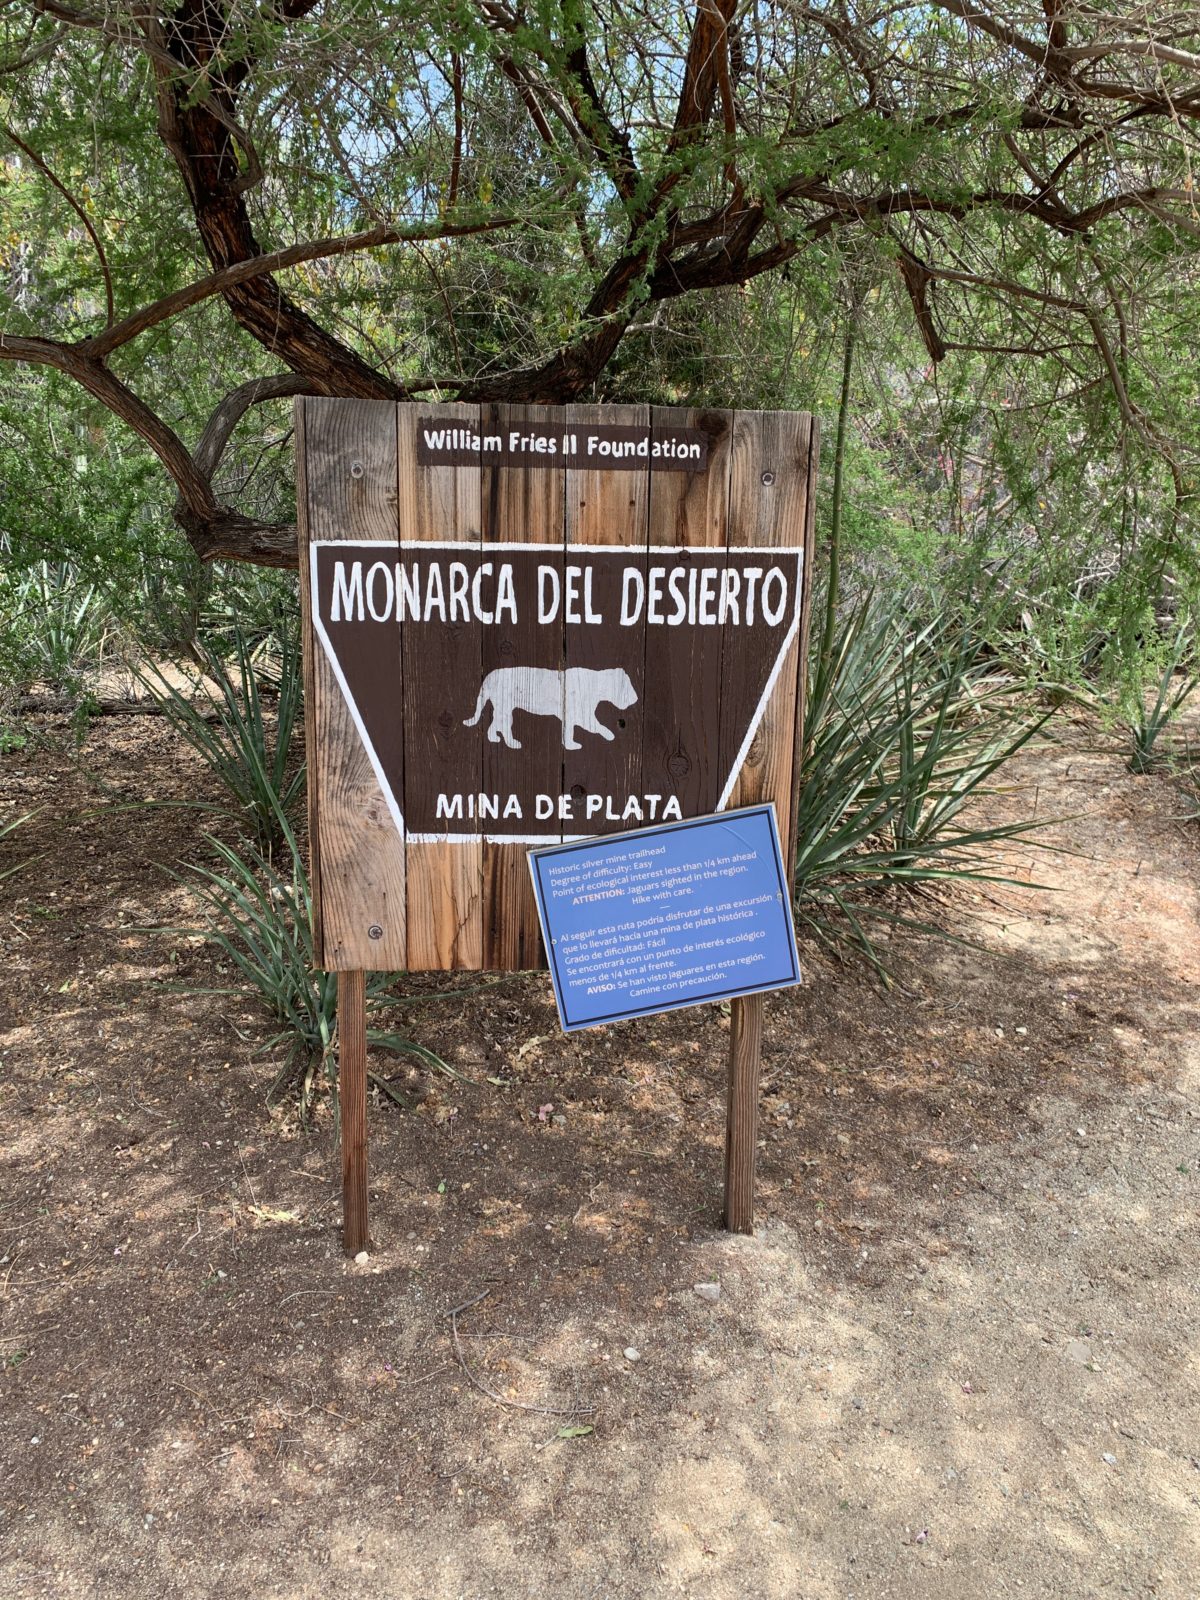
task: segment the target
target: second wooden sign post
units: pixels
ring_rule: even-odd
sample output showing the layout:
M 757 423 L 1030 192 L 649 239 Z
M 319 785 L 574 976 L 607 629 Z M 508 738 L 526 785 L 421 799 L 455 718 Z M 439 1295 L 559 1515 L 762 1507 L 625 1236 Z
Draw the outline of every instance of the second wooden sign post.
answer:
M 789 863 L 801 745 L 803 659 L 817 433 L 809 415 L 635 407 L 481 407 L 300 399 L 295 407 L 305 653 L 311 867 L 318 962 L 339 974 L 339 1033 L 346 1249 L 367 1245 L 365 972 L 369 970 L 525 970 L 545 965 L 527 859 L 529 848 L 772 801 Z M 724 1220 L 729 1229 L 752 1228 L 762 998 L 756 996 L 732 1001 Z

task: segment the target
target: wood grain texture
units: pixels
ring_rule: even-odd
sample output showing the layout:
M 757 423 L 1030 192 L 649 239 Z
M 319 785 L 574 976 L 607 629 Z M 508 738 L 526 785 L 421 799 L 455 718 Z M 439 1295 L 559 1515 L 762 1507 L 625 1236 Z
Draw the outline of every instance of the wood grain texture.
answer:
M 396 970 L 406 966 L 406 885 L 404 848 L 358 732 L 320 643 L 311 646 L 309 698 L 305 725 L 320 805 L 312 879 L 319 906 L 319 962 L 329 970 L 365 969 Z M 308 541 L 327 539 L 367 540 L 391 547 L 386 560 L 397 554 L 397 460 L 395 407 L 389 402 L 309 400 L 304 401 L 305 453 L 301 569 L 307 583 Z M 398 686 L 402 669 L 399 635 L 393 665 Z
M 571 465 L 566 472 L 565 505 L 568 577 L 571 564 L 570 545 L 627 545 L 632 559 L 639 551 L 644 574 L 649 512 L 650 474 L 648 461 L 644 470 L 611 471 L 598 466 Z M 618 795 L 642 793 L 641 766 L 644 684 L 634 706 L 605 713 L 616 735 L 610 742 L 584 735 L 580 751 L 563 750 L 563 791 L 578 807 L 585 804 L 587 794 Z M 620 624 L 610 616 L 606 627 L 566 628 L 563 666 L 605 671 L 617 662 L 608 633 Z M 604 423 L 649 428 L 649 406 L 576 406 L 565 408 L 565 421 L 586 435 L 588 425 Z M 562 838 L 583 831 L 568 822 L 561 824 Z M 605 831 L 616 831 L 620 824 L 609 823 Z
M 368 1247 L 367 1067 L 365 973 L 361 970 L 343 970 L 338 977 L 338 1060 L 340 1129 L 343 1187 L 343 1245 L 347 1254 L 354 1255 Z
M 677 798 L 684 816 L 698 814 L 697 798 L 718 762 L 722 674 L 721 650 L 714 650 L 703 630 L 645 628 L 644 682 L 655 689 L 648 697 L 642 727 L 641 774 L 646 793 Z M 650 470 L 648 519 L 648 556 L 658 562 L 670 551 L 677 552 L 673 563 L 686 569 L 689 549 L 726 549 L 733 412 L 654 407 L 651 416 L 652 437 L 684 427 L 701 430 L 708 439 L 707 470 L 691 473 Z
M 759 1091 L 763 1010 L 763 995 L 750 995 L 732 1000 L 727 1093 L 727 1132 L 725 1156 L 723 1221 L 726 1230 L 746 1234 L 753 1232 Z
M 304 733 L 306 760 L 316 765 L 318 745 L 317 701 L 318 697 L 316 652 L 321 649 L 311 622 L 312 600 L 308 553 L 309 548 L 306 429 L 306 397 L 300 396 L 293 403 L 294 442 L 296 477 L 299 566 L 298 573 L 303 623 L 301 640 L 304 699 Z M 308 867 L 312 906 L 314 956 L 317 963 L 323 965 L 323 928 L 321 882 L 319 791 L 315 781 L 308 781 L 306 788 Z
M 484 842 L 483 849 L 483 966 L 492 971 L 518 971 L 544 967 L 546 962 L 528 862 L 528 845 Z M 482 479 L 483 540 L 527 542 L 546 546 L 547 557 L 563 571 L 565 467 L 532 470 L 486 467 Z M 510 622 L 484 633 L 482 671 L 517 667 L 540 659 L 537 618 L 527 608 L 514 625 Z M 535 766 L 537 745 L 527 733 L 521 751 L 513 752 L 485 740 L 481 790 L 486 794 L 508 791 L 512 775 Z M 484 409 L 486 428 L 505 437 L 512 430 L 525 431 L 532 422 L 545 426 L 546 411 L 535 407 L 495 406 Z
M 469 843 L 407 843 L 407 963 L 409 970 L 479 970 L 483 965 L 483 846 L 478 836 Z M 435 776 L 456 766 L 453 750 L 475 737 L 463 724 L 472 707 L 462 699 L 462 685 L 470 685 L 471 702 L 482 677 L 482 638 L 479 624 L 468 622 L 438 630 L 436 645 L 402 627 L 402 653 L 407 664 L 403 715 L 406 772 L 419 762 Z M 436 540 L 451 540 L 479 550 L 481 523 L 481 466 L 431 466 L 417 464 L 418 419 L 429 416 L 449 425 L 479 430 L 479 406 L 410 403 L 398 406 L 400 528 L 405 548 Z M 419 695 L 414 688 L 417 671 L 441 698 Z
M 811 418 L 791 413 L 741 414 L 735 418 L 728 526 L 728 547 L 803 544 L 808 522 Z M 763 997 L 755 995 L 732 1000 L 728 1073 L 724 1221 L 728 1230 L 747 1234 L 753 1230 Z M 798 638 L 791 647 L 731 795 L 730 807 L 773 801 L 781 840 L 789 840 L 796 730 L 795 705 L 801 653 Z M 723 753 L 737 731 L 721 726 Z M 725 648 L 737 648 L 736 638 L 727 631 Z
M 463 843 L 402 841 L 322 647 L 305 634 L 306 734 L 320 811 L 309 819 L 320 958 L 332 969 L 526 969 L 543 959 L 523 841 L 487 843 L 473 800 L 521 793 L 524 809 L 504 831 L 569 836 L 649 822 L 673 795 L 685 817 L 710 810 L 744 739 L 748 703 L 768 646 L 732 619 L 725 627 L 619 624 L 623 559 L 607 556 L 594 572 L 602 621 L 565 621 L 567 594 L 589 546 L 620 547 L 646 575 L 649 562 L 675 580 L 734 567 L 733 551 L 806 544 L 811 524 L 817 437 L 806 415 L 633 407 L 513 408 L 307 400 L 297 406 L 299 520 L 302 540 L 352 540 L 392 546 L 385 558 L 411 567 L 423 543 L 442 546 L 423 563 L 470 570 L 495 586 L 503 543 L 536 547 L 514 558 L 526 589 L 518 613 L 489 620 L 478 602 L 431 625 L 396 622 L 394 662 L 382 631 L 331 623 L 340 660 L 367 720 L 411 833 L 470 835 Z M 727 805 L 774 801 L 790 859 L 800 757 L 800 640 L 792 644 Z M 416 439 L 421 418 L 495 437 L 523 428 L 579 433 L 580 455 L 518 467 L 484 466 L 486 451 L 454 464 L 419 464 Z M 655 468 L 652 450 L 634 471 L 585 457 L 588 431 L 616 425 L 666 438 L 685 427 L 705 433 L 709 457 L 702 473 Z M 562 603 L 554 625 L 539 623 L 530 587 L 539 563 L 558 574 Z M 585 798 L 659 795 L 657 811 L 588 817 Z M 620 692 L 617 667 L 637 683 L 636 703 L 595 702 L 595 672 Z M 565 796 L 576 817 L 532 816 L 533 791 Z M 464 813 L 440 821 L 433 803 L 441 793 L 463 797 Z M 563 716 L 545 710 L 546 679 L 557 677 Z M 492 672 L 508 697 L 507 738 L 498 687 L 474 697 Z M 576 731 L 571 715 L 592 695 L 592 709 Z M 577 587 L 575 613 L 587 606 Z
M 798 847 L 798 806 L 806 742 L 806 709 L 807 668 L 815 560 L 814 535 L 817 477 L 819 468 L 820 436 L 818 419 L 813 417 L 810 429 L 807 502 L 804 535 L 804 583 L 798 659 L 793 757 L 793 775 L 788 829 L 781 836 L 784 845 L 788 884 L 793 888 Z
M 800 412 L 738 413 L 735 418 L 729 506 L 728 546 L 802 546 L 807 525 L 811 417 Z M 770 801 L 775 803 L 781 841 L 789 837 L 795 732 L 795 701 L 800 658 L 798 639 L 791 645 L 728 802 L 730 808 Z M 739 730 L 721 725 L 722 760 L 730 759 L 741 736 Z M 726 630 L 725 650 L 738 648 L 736 633 Z

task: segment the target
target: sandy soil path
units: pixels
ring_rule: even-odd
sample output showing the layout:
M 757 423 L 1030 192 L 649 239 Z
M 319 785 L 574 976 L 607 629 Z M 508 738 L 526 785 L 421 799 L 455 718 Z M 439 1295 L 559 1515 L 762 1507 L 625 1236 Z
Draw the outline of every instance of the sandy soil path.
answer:
M 681 1595 L 697 1600 L 996 1600 L 1009 1596 L 1193 1599 L 1200 1591 L 1200 831 L 1165 781 L 1134 778 L 1065 723 L 1060 744 L 1024 759 L 1004 805 L 1072 819 L 1053 831 L 1073 852 L 1035 860 L 1043 887 L 957 908 L 982 949 L 901 940 L 893 993 L 813 959 L 811 987 L 771 1005 L 763 1122 L 763 1226 L 751 1241 L 716 1232 L 724 1023 L 719 1016 L 611 1030 L 584 1046 L 557 1038 L 543 981 L 401 1013 L 433 1045 L 498 1086 L 474 1095 L 433 1085 L 412 1114 L 373 1111 L 376 1251 L 365 1268 L 340 1258 L 330 1130 L 300 1138 L 264 1109 L 242 1018 L 155 987 L 172 958 L 135 928 L 171 895 L 141 867 L 136 825 L 114 818 L 81 834 L 77 816 L 99 773 L 130 773 L 130 751 L 93 749 L 69 784 L 46 756 L 0 770 L 0 792 L 10 809 L 59 794 L 43 822 L 54 871 L 14 891 L 5 920 L 8 1007 L 0 1016 L 3 1085 L 0 1597 L 237 1596 L 373 1600 L 626 1600 Z M 454 1347 L 445 1311 L 487 1288 Z M 470 1379 L 521 1405 L 580 1408 L 571 1418 L 494 1403 Z M 184 843 L 181 833 L 154 840 L 159 860 Z M 94 738 L 157 739 L 135 728 Z

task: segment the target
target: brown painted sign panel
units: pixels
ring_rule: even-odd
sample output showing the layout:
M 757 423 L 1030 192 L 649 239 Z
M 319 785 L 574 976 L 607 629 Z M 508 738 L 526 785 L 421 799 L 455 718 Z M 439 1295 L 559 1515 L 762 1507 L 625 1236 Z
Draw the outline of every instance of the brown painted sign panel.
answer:
M 304 607 L 312 874 L 319 960 L 328 968 L 517 970 L 545 963 L 525 855 L 530 847 L 772 801 L 786 842 L 799 752 L 798 717 L 816 434 L 808 415 L 604 406 L 540 407 L 404 404 L 306 399 L 297 403 L 297 465 Z
M 723 808 L 801 621 L 803 550 L 796 548 L 634 550 L 627 547 L 400 542 L 397 553 L 363 541 L 314 541 L 310 547 L 313 620 L 401 834 L 422 843 L 513 840 L 532 845 L 705 814 Z M 706 749 L 686 752 L 671 713 L 680 686 L 669 671 L 647 672 L 649 635 L 662 634 L 662 649 L 686 664 L 688 683 L 707 678 L 721 685 Z M 482 672 L 476 651 L 454 648 L 479 626 L 488 629 L 500 664 Z M 617 769 L 627 782 L 615 784 L 604 746 L 629 747 L 634 758 Z M 575 637 L 591 634 L 594 665 L 570 665 Z M 396 665 L 396 632 L 406 641 L 403 703 Z M 728 730 L 726 759 L 719 759 L 721 723 Z M 573 760 L 572 783 L 564 784 L 568 757 Z

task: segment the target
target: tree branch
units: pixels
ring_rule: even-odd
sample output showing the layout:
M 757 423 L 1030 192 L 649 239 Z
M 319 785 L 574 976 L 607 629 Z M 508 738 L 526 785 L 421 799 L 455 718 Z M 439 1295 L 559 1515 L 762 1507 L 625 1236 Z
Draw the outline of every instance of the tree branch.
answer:
M 928 300 L 928 289 L 933 277 L 919 259 L 902 246 L 898 261 L 900 273 L 912 305 L 918 328 L 931 360 L 935 363 L 941 363 L 947 353 L 945 344 L 936 326 Z
M 1055 51 L 1057 58 L 1071 62 L 1100 60 L 1112 55 L 1120 54 L 1151 58 L 1156 61 L 1182 66 L 1193 72 L 1200 72 L 1200 55 L 1152 40 L 1119 39 L 1114 41 L 1067 47 Z
M 49 339 L 0 333 L 0 358 L 48 366 L 70 376 L 139 434 L 156 454 L 176 484 L 189 513 L 204 518 L 217 509 L 211 488 L 196 466 L 182 441 L 146 404 L 99 362 L 73 347 Z
M 581 41 L 566 56 L 566 66 L 580 92 L 568 92 L 568 102 L 581 129 L 612 180 L 618 194 L 627 202 L 633 198 L 640 182 L 640 175 L 627 132 L 618 129 L 611 120 L 592 75 L 585 42 Z
M 6 123 L 0 121 L 0 131 L 34 166 L 66 201 L 81 222 L 89 237 L 96 253 L 104 282 L 107 324 L 111 327 L 115 313 L 112 277 L 106 253 L 98 232 L 82 206 L 37 153 Z
M 163 465 L 179 491 L 175 517 L 196 553 L 204 560 L 227 558 L 293 569 L 297 559 L 296 527 L 266 523 L 239 513 L 218 503 L 205 470 L 207 462 L 217 463 L 234 425 L 251 403 L 295 391 L 300 380 L 290 376 L 255 380 L 229 395 L 210 420 L 194 460 L 178 436 L 98 360 L 82 354 L 77 348 L 46 339 L 0 333 L 0 358 L 51 367 L 71 377 L 142 437 Z
M 931 0 L 932 5 L 957 17 L 1028 58 L 1041 67 L 1045 67 L 1051 51 L 1050 45 L 1042 46 L 1015 31 L 972 0 Z
M 311 391 L 304 379 L 293 373 L 251 379 L 227 395 L 212 414 L 193 453 L 196 469 L 211 483 L 232 433 L 248 409 L 271 399 L 291 397 Z
M 477 223 L 441 223 L 427 227 L 411 227 L 383 224 L 359 233 L 305 242 L 236 262 L 158 300 L 127 317 L 100 334 L 81 342 L 79 348 L 90 356 L 102 358 L 140 334 L 215 295 L 224 294 L 242 284 L 308 261 L 340 256 L 372 248 L 401 243 L 416 243 L 481 234 L 518 225 L 523 219 L 507 216 Z
M 684 69 L 684 75 L 673 129 L 668 145 L 668 156 L 695 137 L 711 115 L 719 87 L 720 64 L 727 42 L 727 30 L 736 9 L 735 0 L 702 0 L 697 8 Z

